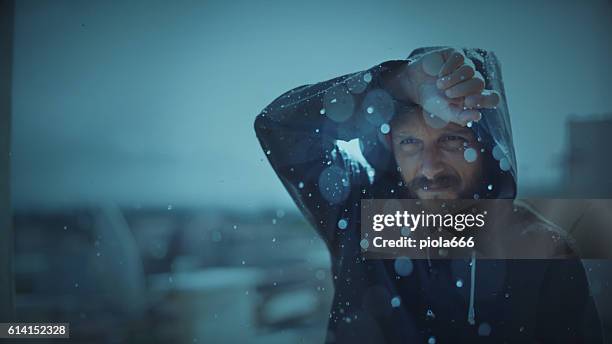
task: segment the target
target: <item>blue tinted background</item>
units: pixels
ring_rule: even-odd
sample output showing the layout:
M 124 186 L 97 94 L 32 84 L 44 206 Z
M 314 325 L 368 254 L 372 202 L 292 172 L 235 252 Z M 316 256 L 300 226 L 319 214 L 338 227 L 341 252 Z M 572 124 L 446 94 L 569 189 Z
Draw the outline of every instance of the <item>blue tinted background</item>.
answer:
M 17 208 L 33 205 L 52 206 L 108 201 L 124 205 L 211 205 L 243 209 L 292 205 L 290 200 L 265 159 L 252 130 L 253 117 L 274 98 L 293 87 L 368 68 L 385 60 L 403 58 L 416 46 L 449 45 L 481 47 L 495 51 L 502 62 L 518 157 L 520 190 L 549 187 L 563 181 L 566 143 L 565 120 L 572 114 L 581 116 L 611 112 L 609 83 L 612 78 L 612 39 L 612 4 L 608 1 L 564 1 L 333 1 L 18 1 L 16 5 L 12 173 L 13 201 Z

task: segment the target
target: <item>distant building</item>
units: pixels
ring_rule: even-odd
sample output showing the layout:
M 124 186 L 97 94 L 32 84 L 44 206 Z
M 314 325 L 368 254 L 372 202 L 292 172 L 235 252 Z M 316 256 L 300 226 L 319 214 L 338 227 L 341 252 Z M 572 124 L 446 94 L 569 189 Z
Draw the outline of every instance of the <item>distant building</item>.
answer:
M 565 177 L 567 188 L 573 197 L 588 198 L 602 198 L 612 196 L 612 145 L 612 114 L 606 115 L 570 118 L 567 123 L 568 146 L 567 151 L 567 159 L 565 169 Z

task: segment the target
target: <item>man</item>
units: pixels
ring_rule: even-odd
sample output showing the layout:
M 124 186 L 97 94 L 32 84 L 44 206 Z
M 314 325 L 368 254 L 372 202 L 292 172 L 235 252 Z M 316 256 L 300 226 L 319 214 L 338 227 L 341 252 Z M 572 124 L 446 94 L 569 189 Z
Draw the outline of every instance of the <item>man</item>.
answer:
M 331 253 L 335 293 L 331 311 L 327 341 L 339 343 L 360 342 L 418 343 L 473 342 L 601 342 L 599 321 L 589 291 L 582 264 L 576 259 L 505 260 L 447 259 L 413 260 L 408 259 L 386 260 L 363 259 L 360 245 L 360 199 L 416 198 L 423 199 L 513 199 L 516 194 L 516 166 L 509 119 L 499 64 L 493 53 L 473 49 L 427 48 L 414 51 L 407 61 L 389 61 L 363 72 L 344 76 L 322 83 L 299 87 L 279 97 L 256 118 L 255 130 L 272 166 L 304 215 L 324 239 Z M 523 207 L 517 206 L 519 221 L 511 224 L 529 234 L 522 239 L 549 237 L 556 229 Z M 353 159 L 337 145 L 338 140 L 348 141 L 358 138 L 369 167 Z M 545 256 L 573 254 L 564 240 Z

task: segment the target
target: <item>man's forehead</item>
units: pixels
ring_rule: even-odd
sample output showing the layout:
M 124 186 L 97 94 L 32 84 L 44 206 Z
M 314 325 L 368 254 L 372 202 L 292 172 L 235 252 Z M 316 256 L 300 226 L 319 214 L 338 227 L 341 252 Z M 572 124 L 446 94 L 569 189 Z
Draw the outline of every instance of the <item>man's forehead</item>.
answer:
M 420 109 L 403 113 L 395 117 L 392 123 L 392 127 L 393 135 L 413 135 L 422 133 L 435 134 L 450 133 L 465 134 L 463 135 L 473 134 L 472 130 L 468 128 L 455 123 L 450 122 L 445 126 L 441 128 L 435 128 L 426 123 L 425 119 L 423 117 L 423 111 Z

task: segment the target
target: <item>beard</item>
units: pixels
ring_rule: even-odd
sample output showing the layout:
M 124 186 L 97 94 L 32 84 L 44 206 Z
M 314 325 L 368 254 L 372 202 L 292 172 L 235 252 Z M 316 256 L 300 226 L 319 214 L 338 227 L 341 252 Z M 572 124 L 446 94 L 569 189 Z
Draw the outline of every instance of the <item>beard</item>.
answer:
M 477 188 L 475 187 L 464 187 L 464 184 L 462 180 L 457 174 L 449 173 L 442 173 L 430 179 L 422 175 L 415 177 L 406 185 L 411 198 L 422 198 L 441 199 L 445 198 L 472 199 Z

